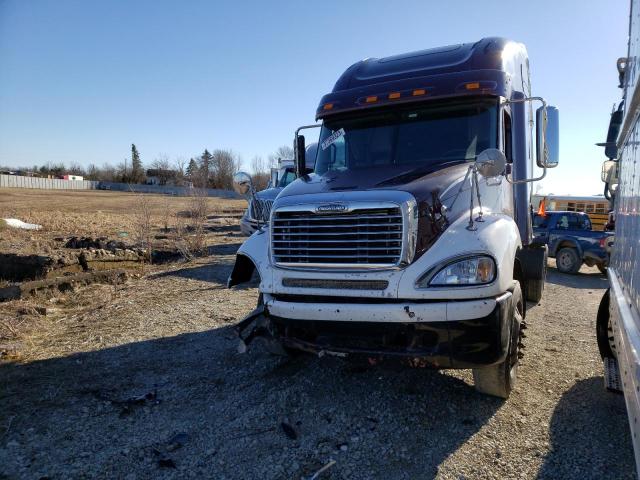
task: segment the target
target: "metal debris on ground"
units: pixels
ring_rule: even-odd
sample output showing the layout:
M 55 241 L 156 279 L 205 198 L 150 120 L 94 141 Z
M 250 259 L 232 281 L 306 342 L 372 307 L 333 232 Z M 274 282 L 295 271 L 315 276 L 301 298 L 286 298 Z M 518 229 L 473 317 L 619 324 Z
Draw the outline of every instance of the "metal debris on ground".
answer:
M 122 407 L 119 416 L 123 417 L 133 412 L 134 409 L 138 407 L 143 406 L 149 403 L 153 405 L 158 405 L 160 402 L 157 397 L 157 392 L 155 391 L 146 394 L 135 397 L 132 397 L 124 401 L 110 401 L 114 404 Z
M 331 460 L 306 480 L 317 480 L 321 474 L 336 464 L 336 460 Z

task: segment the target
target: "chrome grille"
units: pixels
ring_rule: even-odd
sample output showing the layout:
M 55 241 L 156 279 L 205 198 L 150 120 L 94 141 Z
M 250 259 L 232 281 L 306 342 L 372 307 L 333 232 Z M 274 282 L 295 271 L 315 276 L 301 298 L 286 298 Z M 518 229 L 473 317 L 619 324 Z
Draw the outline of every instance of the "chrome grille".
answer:
M 273 216 L 271 228 L 272 236 L 272 254 L 275 264 L 294 266 L 315 265 L 322 267 L 365 266 L 394 266 L 400 263 L 403 245 L 403 220 L 401 207 L 395 207 L 354 209 L 345 212 L 317 213 L 308 210 L 302 211 L 276 211 Z
M 265 223 L 268 223 L 272 206 L 273 204 L 273 200 L 266 200 L 255 198 L 251 200 L 250 209 L 250 215 L 252 219 Z

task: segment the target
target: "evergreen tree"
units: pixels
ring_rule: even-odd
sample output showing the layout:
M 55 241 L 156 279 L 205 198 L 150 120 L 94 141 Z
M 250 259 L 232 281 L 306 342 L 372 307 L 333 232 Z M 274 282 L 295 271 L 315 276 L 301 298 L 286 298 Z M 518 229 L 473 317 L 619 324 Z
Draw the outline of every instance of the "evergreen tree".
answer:
M 192 182 L 194 178 L 195 178 L 197 174 L 198 168 L 197 164 L 194 158 L 191 158 L 188 165 L 186 169 L 186 175 Z
M 199 179 L 198 186 L 205 188 L 208 187 L 211 170 L 211 163 L 213 156 L 206 148 L 200 158 Z
M 144 171 L 138 150 L 134 144 L 132 144 L 131 149 L 131 174 L 130 178 L 132 183 L 141 183 L 145 178 Z

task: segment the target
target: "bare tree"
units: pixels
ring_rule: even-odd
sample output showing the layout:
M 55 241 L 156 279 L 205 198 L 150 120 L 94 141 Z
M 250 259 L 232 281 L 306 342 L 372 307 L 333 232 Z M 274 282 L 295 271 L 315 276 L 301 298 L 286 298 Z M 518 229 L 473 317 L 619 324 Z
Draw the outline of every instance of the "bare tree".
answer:
M 212 159 L 212 183 L 214 188 L 227 189 L 233 189 L 233 175 L 238 172 L 241 164 L 241 158 L 231 150 L 222 150 L 218 149 L 213 152 Z
M 115 167 L 108 163 L 106 163 L 97 171 L 98 180 L 102 181 L 106 181 L 115 182 L 117 179 L 117 172 Z
M 201 189 L 193 188 L 190 195 L 188 212 L 177 212 L 175 218 L 176 220 L 174 241 L 176 248 L 186 260 L 190 260 L 199 255 L 207 253 L 206 236 L 206 224 L 208 211 L 207 194 L 206 189 Z
M 173 169 L 175 170 L 177 179 L 181 184 L 184 180 L 186 168 L 188 164 L 188 162 L 185 157 L 179 156 L 174 160 L 173 165 Z
M 269 167 L 277 166 L 278 159 L 289 160 L 294 160 L 294 153 L 293 148 L 289 146 L 284 145 L 277 148 L 276 151 L 269 155 L 268 160 L 269 158 Z
M 152 261 L 153 238 L 152 229 L 152 208 L 150 202 L 149 197 L 144 194 L 137 194 L 137 199 L 135 207 L 135 225 L 134 223 L 136 241 L 141 245 L 144 251 L 144 254 L 142 267 L 144 272 L 144 263 L 146 259 L 151 265 Z
M 86 176 L 87 173 L 86 173 L 85 169 L 76 162 L 71 163 L 71 164 L 67 170 L 67 173 L 74 175 Z
M 263 157 L 255 156 L 251 161 L 252 178 L 255 189 L 258 191 L 262 190 L 266 188 L 269 182 L 270 178 L 270 170 L 269 166 Z
M 100 180 L 100 170 L 96 165 L 92 163 L 87 167 L 86 172 L 86 179 L 91 180 L 95 181 Z

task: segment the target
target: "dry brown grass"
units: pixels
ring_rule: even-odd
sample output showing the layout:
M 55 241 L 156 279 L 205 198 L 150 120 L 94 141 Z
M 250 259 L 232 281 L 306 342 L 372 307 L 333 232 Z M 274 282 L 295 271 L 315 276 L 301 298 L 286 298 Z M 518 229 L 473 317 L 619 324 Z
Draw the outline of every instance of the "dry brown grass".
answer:
M 104 237 L 115 238 L 122 232 L 135 236 L 136 226 L 139 222 L 138 213 L 139 194 L 124 192 L 82 191 L 56 191 L 17 189 L 1 189 L 0 194 L 0 218 L 17 218 L 26 222 L 40 224 L 43 228 L 38 231 L 30 231 L 8 228 L 0 229 L 0 252 L 47 253 L 58 245 L 52 240 L 57 237 L 79 236 Z M 193 210 L 193 198 L 146 194 L 142 195 L 147 206 L 151 228 L 160 230 L 168 226 L 168 218 L 174 217 L 174 212 Z M 204 197 L 202 201 L 208 213 L 238 212 L 246 208 L 246 201 Z
M 24 351 L 33 346 L 33 339 L 38 338 L 41 342 L 55 335 L 61 351 L 65 350 L 66 336 L 57 336 L 58 331 L 62 328 L 69 328 L 68 322 L 75 323 L 77 328 L 88 329 L 100 329 L 100 325 L 89 325 L 82 323 L 85 316 L 96 312 L 118 300 L 122 293 L 124 287 L 119 285 L 99 284 L 93 284 L 68 291 L 45 290 L 31 297 L 0 303 L 0 360 L 25 360 Z M 139 275 L 134 275 L 134 283 Z
M 207 251 L 207 246 L 239 241 L 239 233 L 230 233 L 229 226 L 238 224 L 238 215 L 246 206 L 245 200 L 230 200 L 207 197 L 196 192 L 190 197 L 183 197 L 95 191 L 55 191 L 12 189 L 1 189 L 0 194 L 0 218 L 17 218 L 26 222 L 40 224 L 43 228 L 37 232 L 0 226 L 0 253 L 49 254 L 64 253 L 63 242 L 54 239 L 81 236 L 119 238 L 126 232 L 128 242 L 154 243 L 154 248 L 160 247 L 179 250 L 188 261 Z M 42 332 L 56 332 L 57 321 L 76 316 L 81 317 L 89 312 L 98 310 L 121 295 L 124 287 L 96 284 L 63 294 L 59 292 L 50 292 L 22 300 L 0 303 L 0 356 L 12 349 L 11 345 L 28 343 L 33 333 L 42 336 Z M 149 266 L 144 271 L 136 270 L 131 273 L 153 273 L 167 268 L 167 266 Z M 35 309 L 47 307 L 49 312 L 45 317 Z M 0 288 L 10 283 L 0 279 Z M 156 241 L 156 236 L 166 238 Z

